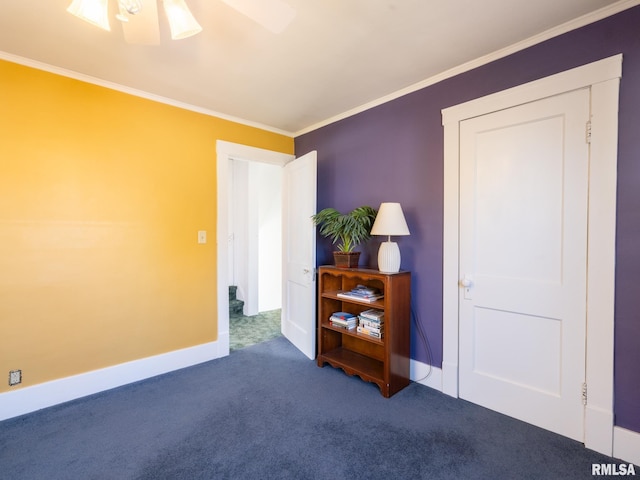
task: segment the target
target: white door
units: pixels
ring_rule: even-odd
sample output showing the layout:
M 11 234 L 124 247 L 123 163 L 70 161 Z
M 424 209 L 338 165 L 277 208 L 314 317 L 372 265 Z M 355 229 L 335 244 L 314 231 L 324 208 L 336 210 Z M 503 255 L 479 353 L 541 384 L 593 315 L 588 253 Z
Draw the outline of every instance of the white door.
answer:
M 589 151 L 586 139 L 586 126 L 589 119 L 589 89 L 583 89 L 464 121 L 460 126 L 460 212 L 459 379 L 460 397 L 494 410 L 580 441 L 584 434 L 584 412 L 581 391 L 585 376 L 587 216 Z
M 311 218 L 316 212 L 316 185 L 317 153 L 313 151 L 287 164 L 284 168 L 283 193 L 283 275 L 282 334 L 308 357 L 312 360 L 316 355 L 316 319 L 315 315 L 316 293 L 315 270 L 315 227 Z

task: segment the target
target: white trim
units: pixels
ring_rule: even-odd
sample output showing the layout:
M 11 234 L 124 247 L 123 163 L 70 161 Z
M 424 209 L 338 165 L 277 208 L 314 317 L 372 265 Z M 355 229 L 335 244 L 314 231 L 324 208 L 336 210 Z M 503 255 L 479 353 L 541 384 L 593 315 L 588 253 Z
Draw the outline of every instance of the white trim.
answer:
M 173 371 L 206 362 L 221 357 L 220 342 L 212 342 L 204 344 L 117 365 L 11 391 L 0 394 L 0 421 L 39 410 L 72 400 L 104 391 Z
M 563 34 L 590 24 L 634 7 L 640 4 L 640 0 L 622 0 L 572 20 L 512 45 L 445 71 L 404 88 L 304 128 L 295 132 L 291 132 L 206 109 L 128 87 L 70 70 L 0 51 L 0 59 L 86 82 L 125 93 L 192 111 L 276 133 L 294 138 L 396 99 L 497 60 Z
M 510 46 L 491 53 L 445 71 L 402 89 L 359 106 L 297 131 L 292 136 L 297 137 L 378 106 L 393 100 L 469 71 L 553 38 L 616 14 L 640 4 L 640 0 L 622 0 L 572 20 Z
M 459 163 L 459 126 L 461 121 L 480 115 L 580 88 L 591 87 L 592 117 L 592 139 L 590 156 L 588 249 L 587 356 L 586 362 L 589 403 L 585 417 L 585 446 L 611 456 L 613 447 L 613 353 L 615 241 L 617 146 L 618 91 L 622 68 L 622 55 L 618 55 L 571 70 L 443 110 L 444 142 L 443 308 L 443 392 L 458 397 L 458 263 L 459 241 L 458 233 Z
M 422 362 L 410 359 L 410 377 L 411 381 L 415 382 L 434 389 L 442 393 L 442 370 L 438 368 Z
M 593 399 L 589 399 L 589 402 L 584 411 L 584 443 L 586 447 L 607 455 L 612 455 L 613 449 L 613 432 L 614 424 L 613 401 L 607 406 L 599 407 Z M 588 387 L 588 393 L 590 397 L 593 392 L 594 388 Z M 588 366 L 587 368 L 587 376 L 589 376 Z
M 617 181 L 618 106 L 619 75 L 609 80 L 591 86 L 591 129 L 588 233 L 586 366 L 586 382 L 588 386 L 588 403 L 585 420 L 585 445 L 594 450 L 611 455 L 613 445 L 614 363 L 615 274 Z
M 578 67 L 550 76 L 460 104 L 442 110 L 443 125 L 451 124 L 464 120 L 529 102 L 556 95 L 569 91 L 589 87 L 595 84 L 615 78 L 620 78 L 622 74 L 622 53 L 595 62 Z
M 32 68 L 88 83 L 167 105 L 226 120 L 236 123 L 260 129 L 289 137 L 293 137 L 293 133 L 287 131 L 222 113 L 201 107 L 140 90 L 81 73 L 12 54 L 6 52 L 0 51 L 0 60 L 4 60 Z
M 629 462 L 640 466 L 640 433 L 635 432 L 619 427 L 614 427 L 614 447 L 613 456 L 626 462 Z
M 218 306 L 218 340 L 223 355 L 229 355 L 229 314 L 228 291 L 229 284 L 228 273 L 228 208 L 229 196 L 228 181 L 229 161 L 233 159 L 240 159 L 248 161 L 254 161 L 276 165 L 283 166 L 295 158 L 294 155 L 233 143 L 221 140 L 217 140 L 216 144 L 217 182 L 216 188 L 217 192 L 217 239 L 217 274 Z

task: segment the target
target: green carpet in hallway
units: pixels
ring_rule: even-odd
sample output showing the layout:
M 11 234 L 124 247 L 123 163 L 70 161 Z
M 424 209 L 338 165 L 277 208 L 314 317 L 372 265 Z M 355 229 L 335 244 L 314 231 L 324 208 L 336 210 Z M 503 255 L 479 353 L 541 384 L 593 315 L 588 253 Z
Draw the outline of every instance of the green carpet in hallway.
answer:
M 229 321 L 230 333 L 230 351 L 236 350 L 281 336 L 281 309 L 263 312 L 253 316 L 234 315 L 230 315 Z

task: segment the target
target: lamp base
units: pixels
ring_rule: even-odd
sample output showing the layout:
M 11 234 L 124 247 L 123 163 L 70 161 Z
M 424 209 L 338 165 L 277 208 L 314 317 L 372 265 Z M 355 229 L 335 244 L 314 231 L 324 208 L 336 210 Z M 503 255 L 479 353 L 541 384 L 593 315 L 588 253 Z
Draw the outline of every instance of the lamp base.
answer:
M 400 269 L 401 257 L 397 242 L 387 241 L 381 243 L 378 254 L 378 266 L 380 272 L 387 273 L 397 273 Z

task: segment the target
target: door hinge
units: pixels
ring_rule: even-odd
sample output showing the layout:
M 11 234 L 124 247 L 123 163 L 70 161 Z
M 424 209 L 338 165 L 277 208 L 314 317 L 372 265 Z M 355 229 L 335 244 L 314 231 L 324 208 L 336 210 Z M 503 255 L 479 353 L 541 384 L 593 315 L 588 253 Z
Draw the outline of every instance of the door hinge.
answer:
M 587 406 L 587 385 L 588 384 L 584 383 L 582 385 L 582 401 L 583 405 Z
M 589 120 L 586 125 L 586 143 L 589 144 L 591 143 L 592 129 L 592 124 L 590 120 Z

